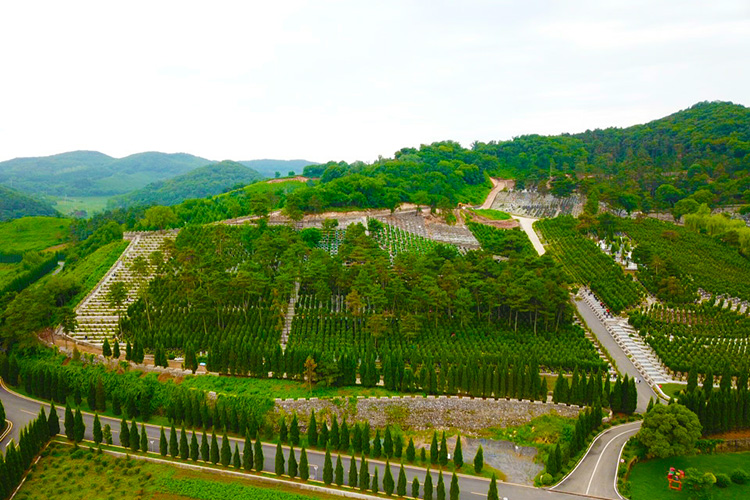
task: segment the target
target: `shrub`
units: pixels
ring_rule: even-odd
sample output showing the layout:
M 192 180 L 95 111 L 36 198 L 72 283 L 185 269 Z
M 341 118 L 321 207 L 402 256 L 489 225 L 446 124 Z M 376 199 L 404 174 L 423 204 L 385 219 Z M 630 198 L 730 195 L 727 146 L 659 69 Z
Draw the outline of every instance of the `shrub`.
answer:
M 722 473 L 718 473 L 714 476 L 716 477 L 716 481 L 715 485 L 720 488 L 724 488 L 728 487 L 731 483 L 730 477 L 726 474 Z
M 553 477 L 548 473 L 546 473 L 541 476 L 541 481 L 542 485 L 547 486 L 551 484 L 553 480 Z
M 731 473 L 730 478 L 731 476 L 731 481 L 737 484 L 745 484 L 750 478 L 747 472 L 741 469 L 736 469 Z

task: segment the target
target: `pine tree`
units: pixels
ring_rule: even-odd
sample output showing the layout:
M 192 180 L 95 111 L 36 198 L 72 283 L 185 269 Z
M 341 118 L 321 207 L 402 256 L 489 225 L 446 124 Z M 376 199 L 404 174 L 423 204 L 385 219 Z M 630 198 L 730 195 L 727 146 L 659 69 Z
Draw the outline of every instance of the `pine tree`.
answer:
M 442 473 L 442 469 L 439 473 L 438 477 L 437 490 L 437 500 L 445 500 L 446 496 L 444 481 Z
M 169 453 L 172 458 L 176 458 L 179 454 L 179 446 L 176 428 L 173 424 L 170 429 Z
M 140 445 L 141 451 L 146 452 L 150 451 L 149 450 L 148 437 L 145 428 L 144 424 L 142 422 L 141 426 L 140 439 Z
M 447 455 L 448 455 L 446 438 L 444 430 L 442 433 L 439 451 L 439 462 L 444 468 L 447 464 L 448 460 Z
M 348 482 L 349 486 L 353 488 L 357 487 L 358 483 L 359 483 L 358 478 L 358 474 L 356 461 L 353 455 L 350 458 L 350 465 L 348 477 Z
M 419 493 L 420 485 L 417 477 L 415 476 L 413 479 L 412 483 L 411 492 L 411 496 L 415 499 L 419 497 Z
M 455 448 L 453 460 L 456 468 L 459 469 L 463 466 L 463 458 L 460 435 L 458 434 Z
M 190 457 L 192 461 L 197 462 L 199 458 L 199 446 L 197 438 L 195 431 L 192 431 L 191 439 L 190 444 Z
M 293 446 L 299 446 L 300 437 L 299 426 L 297 416 L 295 412 L 290 425 L 289 433 L 289 437 L 290 441 Z
M 74 437 L 76 442 L 80 442 L 84 439 L 85 431 L 85 426 L 82 417 L 82 415 L 79 408 L 77 408 L 75 413 L 74 422 Z
M 361 491 L 365 491 L 369 490 L 370 486 L 370 482 L 369 465 L 365 457 L 362 457 L 360 462 L 359 481 L 359 486 Z
M 102 346 L 102 355 L 105 357 L 110 357 L 112 354 L 111 348 L 109 342 L 107 338 L 106 337 Z
M 201 460 L 207 463 L 210 459 L 210 453 L 208 441 L 205 429 L 202 434 L 200 450 L 201 450 Z
M 484 464 L 483 453 L 483 449 L 481 445 L 480 445 L 476 453 L 474 460 L 474 467 L 475 473 L 479 474 L 482 472 Z
M 112 355 L 113 359 L 119 359 L 120 355 L 120 350 L 118 341 L 114 341 L 113 344 Z
M 262 444 L 259 436 L 258 436 L 255 443 L 254 448 L 254 462 L 255 468 L 257 472 L 261 472 L 264 467 L 264 458 Z
M 326 485 L 331 486 L 333 479 L 333 468 L 331 460 L 330 450 L 326 450 L 324 465 L 323 472 L 323 480 Z
M 216 465 L 220 460 L 220 456 L 218 442 L 216 437 L 215 432 L 212 431 L 210 449 L 210 460 L 212 464 Z
M 239 450 L 238 444 L 236 442 L 235 444 L 235 448 L 233 456 L 233 467 L 238 470 L 242 468 L 241 460 L 241 456 Z
M 334 473 L 334 481 L 337 486 L 342 487 L 344 479 L 344 474 L 343 465 L 341 459 L 340 454 L 338 454 L 335 468 Z
M 415 460 L 416 456 L 416 452 L 415 447 L 413 441 L 413 440 L 410 436 L 409 441 L 409 442 L 406 449 L 406 457 L 408 461 L 412 462 Z
M 129 428 L 124 416 L 121 421 L 121 427 L 119 435 L 120 442 L 121 446 L 125 448 L 129 448 L 130 444 L 129 435 Z
M 438 463 L 439 457 L 439 450 L 437 438 L 437 434 L 434 430 L 431 443 L 430 450 L 430 463 L 434 465 Z
M 398 477 L 397 484 L 397 490 L 396 488 L 397 495 L 402 497 L 406 495 L 406 478 L 404 469 L 403 464 L 401 464 Z
M 278 477 L 285 473 L 285 461 L 282 448 L 280 443 L 277 443 L 276 453 L 275 458 L 275 473 Z
M 250 435 L 250 432 L 245 432 L 245 439 L 243 447 L 243 464 L 244 470 L 248 471 L 252 470 L 254 464 L 252 447 L 252 443 Z
M 75 437 L 74 420 L 73 411 L 68 403 L 65 410 L 65 416 L 64 420 L 65 432 L 67 439 L 72 441 Z
M 424 492 L 423 496 L 424 500 L 433 500 L 433 483 L 431 473 L 429 467 L 427 468 L 426 475 L 424 485 Z
M 140 443 L 140 437 L 135 419 L 133 419 L 131 424 L 130 435 L 130 449 L 135 452 L 139 451 Z
M 95 413 L 93 424 L 93 438 L 96 445 L 99 445 L 102 441 L 102 431 L 101 424 L 99 419 L 98 414 Z
M 309 467 L 306 450 L 303 446 L 301 453 L 299 467 L 300 478 L 304 481 L 307 481 L 309 477 Z
M 180 456 L 182 460 L 187 460 L 190 455 L 190 451 L 186 433 L 184 425 L 183 425 L 180 432 L 179 450 Z
M 54 403 L 55 402 L 51 403 L 50 414 L 47 421 L 48 424 L 49 434 L 52 438 L 53 437 L 60 433 L 59 419 L 56 408 Z
M 383 483 L 383 489 L 387 496 L 391 496 L 393 493 L 395 484 L 392 475 L 389 461 L 386 460 L 385 470 L 384 474 Z
M 495 474 L 493 473 L 488 492 L 487 499 L 488 500 L 499 500 L 499 498 L 497 486 L 497 482 Z
M 317 423 L 315 417 L 315 411 L 312 409 L 308 426 L 307 436 L 308 434 L 308 444 L 314 447 L 318 445 Z
M 160 449 L 160 454 L 162 457 L 166 457 L 168 453 L 168 442 L 164 431 L 164 427 L 162 426 L 160 430 L 160 444 L 159 451 Z

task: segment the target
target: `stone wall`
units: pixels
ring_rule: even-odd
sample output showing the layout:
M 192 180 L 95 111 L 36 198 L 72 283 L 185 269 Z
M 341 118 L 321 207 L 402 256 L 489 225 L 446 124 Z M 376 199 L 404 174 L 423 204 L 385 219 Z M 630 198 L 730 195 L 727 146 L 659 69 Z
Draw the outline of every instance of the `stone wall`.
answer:
M 475 432 L 492 427 L 503 427 L 523 424 L 536 417 L 553 411 L 565 417 L 576 417 L 581 410 L 579 406 L 514 400 L 449 397 L 418 396 L 416 397 L 350 398 L 282 400 L 276 399 L 275 410 L 277 415 L 297 413 L 301 426 L 306 429 L 307 420 L 311 410 L 315 409 L 318 422 L 323 418 L 329 421 L 335 414 L 340 422 L 345 416 L 348 421 L 368 421 L 372 428 L 382 428 L 388 425 L 398 425 L 403 429 L 417 430 L 459 428 L 465 431 Z

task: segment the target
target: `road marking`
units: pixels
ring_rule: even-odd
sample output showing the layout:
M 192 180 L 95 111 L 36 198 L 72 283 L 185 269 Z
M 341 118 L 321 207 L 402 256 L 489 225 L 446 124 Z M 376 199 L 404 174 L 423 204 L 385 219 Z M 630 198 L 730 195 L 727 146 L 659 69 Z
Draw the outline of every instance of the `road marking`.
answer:
M 483 497 L 484 497 L 487 495 L 483 493 L 474 492 L 472 491 L 469 493 Z
M 37 413 L 31 412 L 23 409 L 19 409 L 19 411 L 33 416 L 37 416 L 39 414 Z
M 597 469 L 603 456 L 607 448 L 615 439 L 632 431 L 633 430 L 628 430 L 618 434 L 611 439 L 604 447 L 601 451 L 596 463 L 587 487 L 585 494 L 588 496 L 591 485 L 596 474 Z M 618 463 L 619 461 L 619 455 L 618 457 Z

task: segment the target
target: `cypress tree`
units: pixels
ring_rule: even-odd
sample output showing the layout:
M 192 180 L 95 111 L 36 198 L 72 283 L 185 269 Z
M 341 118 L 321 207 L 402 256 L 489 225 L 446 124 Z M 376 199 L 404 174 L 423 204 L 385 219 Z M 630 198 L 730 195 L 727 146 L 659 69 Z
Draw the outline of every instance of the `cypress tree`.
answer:
M 79 408 L 77 408 L 75 413 L 74 422 L 74 436 L 76 442 L 80 442 L 84 439 L 85 431 L 85 426 L 82 417 L 82 415 Z
M 130 447 L 132 451 L 137 452 L 140 446 L 140 437 L 135 419 L 133 419 L 131 424 L 130 435 Z
M 421 447 L 420 450 L 420 461 L 423 463 L 427 461 L 426 451 L 424 447 Z
M 288 474 L 291 478 L 295 478 L 298 473 L 298 463 L 294 452 L 294 448 L 290 447 L 289 457 L 288 462 Z
M 218 442 L 214 431 L 212 431 L 210 447 L 210 460 L 212 464 L 216 465 L 220 460 L 220 456 Z
M 48 424 L 49 434 L 52 438 L 53 437 L 60 433 L 59 419 L 56 408 L 54 403 L 55 402 L 51 403 L 50 414 L 47 421 Z
M 102 353 L 104 357 L 109 357 L 112 355 L 112 351 L 109 342 L 107 338 L 106 337 L 102 346 Z
M 436 431 L 434 431 L 431 443 L 430 450 L 430 463 L 434 465 L 438 463 L 439 457 L 439 450 Z
M 96 445 L 99 445 L 102 441 L 102 431 L 101 424 L 99 419 L 98 414 L 95 414 L 93 425 L 93 438 Z
M 88 388 L 87 399 L 87 403 L 89 407 L 90 411 L 96 411 L 97 407 L 96 406 L 96 387 L 93 381 L 89 381 Z
M 559 471 L 559 465 L 556 461 L 556 449 L 559 445 L 559 442 L 555 449 L 551 449 L 549 453 L 546 465 L 546 472 L 554 477 Z
M 279 438 L 280 442 L 286 443 L 288 439 L 288 429 L 286 424 L 285 417 L 282 415 L 279 420 Z
M 162 457 L 166 457 L 168 453 L 168 443 L 164 430 L 164 429 L 163 425 L 160 429 L 160 447 L 159 445 L 160 454 Z
M 192 461 L 197 462 L 199 458 L 199 446 L 197 438 L 195 431 L 192 431 L 191 439 L 190 444 L 190 457 Z
M 393 442 L 391 433 L 390 426 L 386 426 L 383 444 L 383 451 L 386 457 L 389 458 L 393 457 Z
M 221 464 L 225 467 L 230 466 L 232 455 L 228 437 L 225 431 L 222 438 L 221 455 Z M 279 446 L 280 449 L 280 443 Z
M 254 465 L 251 436 L 250 438 L 250 432 L 246 432 L 245 437 L 243 448 L 243 466 L 246 471 L 251 471 Z
M 476 453 L 474 460 L 474 467 L 475 473 L 479 474 L 482 472 L 484 464 L 483 453 L 483 449 L 481 445 L 480 445 Z
M 285 473 L 285 461 L 282 448 L 280 443 L 277 443 L 276 453 L 275 458 L 275 473 L 278 477 Z
M 339 440 L 340 435 L 340 431 L 336 415 L 333 415 L 329 435 L 329 440 L 330 444 L 333 449 L 338 449 L 340 441 Z
M 200 451 L 201 449 L 201 461 L 208 462 L 210 458 L 210 454 L 208 441 L 205 429 L 204 429 L 202 434 Z
M 121 404 L 118 394 L 116 392 L 112 394 L 112 410 L 115 415 L 119 415 L 122 413 Z
M 238 470 L 242 468 L 240 452 L 239 453 L 239 448 L 237 443 L 235 443 L 235 448 L 233 458 L 233 467 Z
M 113 359 L 119 359 L 120 355 L 120 352 L 119 343 L 116 341 L 113 342 L 112 351 L 112 355 Z
M 377 494 L 379 490 L 379 482 L 378 471 L 377 466 L 374 470 L 372 479 L 371 484 L 372 493 Z
M 172 458 L 176 458 L 179 454 L 179 446 L 176 428 L 173 423 L 170 429 L 169 448 L 169 453 Z
M 318 442 L 317 425 L 315 417 L 315 411 L 311 410 L 310 420 L 309 421 L 307 434 L 308 436 L 308 444 L 311 446 L 317 446 Z
M 439 471 L 437 487 L 437 500 L 445 500 L 446 496 L 444 481 L 442 473 L 442 469 L 441 471 Z
M 412 462 L 415 460 L 416 456 L 416 451 L 414 445 L 413 440 L 410 436 L 409 441 L 409 442 L 406 449 L 406 457 L 408 461 Z
M 444 467 L 447 465 L 448 461 L 447 455 L 448 455 L 446 438 L 444 430 L 442 433 L 439 452 L 439 461 L 440 465 Z
M 262 445 L 260 438 L 260 436 L 258 436 L 255 443 L 254 448 L 254 465 L 257 472 L 261 472 L 264 467 L 264 457 Z
M 69 404 L 66 404 L 64 423 L 65 429 L 66 438 L 72 441 L 75 437 L 74 420 L 73 412 Z
M 397 458 L 401 458 L 403 453 L 403 439 L 401 435 L 402 434 L 397 434 L 394 439 L 394 456 Z
M 362 453 L 362 440 L 361 429 L 360 424 L 356 423 L 353 429 L 352 436 L 352 446 L 355 453 Z
M 420 485 L 417 477 L 415 476 L 413 479 L 412 483 L 411 492 L 411 496 L 415 499 L 419 497 L 419 491 Z
M 346 419 L 343 419 L 340 429 L 339 438 L 339 449 L 345 451 L 349 449 L 350 443 L 350 438 L 349 431 Z
M 129 428 L 124 416 L 121 421 L 121 427 L 119 435 L 121 446 L 125 448 L 129 448 L 130 444 L 129 435 Z
M 365 457 L 362 457 L 360 462 L 359 481 L 359 486 L 361 491 L 365 491 L 369 490 L 370 486 L 370 482 L 369 465 Z
M 96 409 L 101 412 L 106 411 L 106 394 L 101 377 L 98 377 L 97 381 L 95 394 L 96 396 Z
M 460 435 L 458 434 L 455 448 L 453 460 L 456 468 L 459 469 L 463 466 L 463 458 Z
M 403 464 L 401 464 L 398 477 L 397 484 L 397 490 L 396 488 L 397 495 L 402 497 L 406 495 L 406 478 L 404 469 Z
M 297 416 L 295 411 L 290 426 L 289 433 L 289 437 L 290 441 L 293 446 L 298 446 L 300 438 L 299 426 Z
M 341 454 L 337 455 L 337 459 L 334 474 L 335 479 L 334 480 L 335 484 L 340 487 L 343 485 L 344 477 L 343 479 L 344 473 L 343 466 L 340 455 Z
M 326 451 L 323 472 L 323 480 L 326 485 L 331 486 L 333 479 L 333 469 L 331 459 L 330 450 L 327 449 Z
M 429 467 L 428 468 L 426 474 L 424 485 L 424 492 L 423 496 L 424 500 L 433 500 L 433 483 L 431 473 Z
M 179 446 L 180 456 L 182 460 L 187 460 L 190 455 L 190 451 L 186 431 L 183 425 L 180 432 L 180 439 Z
M 325 420 L 320 425 L 320 430 L 318 436 L 318 446 L 321 448 L 326 448 L 329 446 L 330 436 L 329 429 Z
M 372 445 L 372 456 L 375 458 L 380 458 L 382 454 L 382 450 L 381 443 L 380 432 L 378 428 Z
M 355 457 L 352 455 L 350 458 L 350 465 L 348 477 L 348 485 L 353 488 L 356 488 L 359 483 L 358 478 L 358 474 L 356 462 Z
M 307 481 L 309 477 L 309 467 L 306 450 L 303 446 L 301 453 L 300 462 L 299 467 L 300 471 L 300 477 L 303 481 Z
M 494 472 L 491 480 L 487 497 L 487 500 L 499 500 L 499 498 L 497 486 L 497 481 Z
M 387 496 L 392 496 L 394 489 L 394 482 L 391 471 L 390 464 L 388 460 L 386 460 L 383 482 L 383 489 Z
M 143 452 L 148 452 L 149 450 L 149 446 L 147 432 L 146 432 L 144 424 L 142 422 L 141 426 L 140 441 L 140 447 Z

